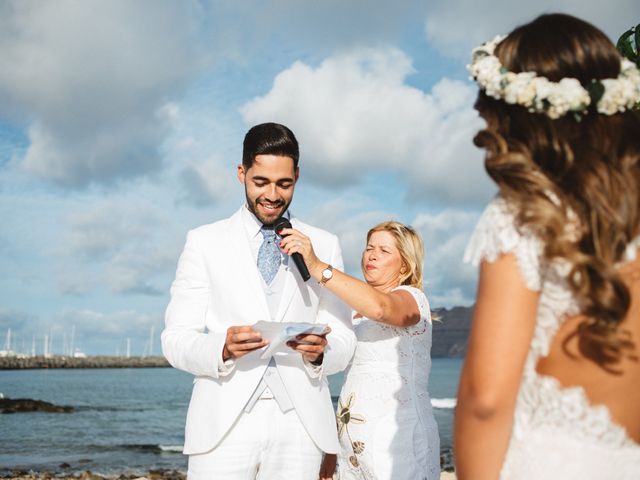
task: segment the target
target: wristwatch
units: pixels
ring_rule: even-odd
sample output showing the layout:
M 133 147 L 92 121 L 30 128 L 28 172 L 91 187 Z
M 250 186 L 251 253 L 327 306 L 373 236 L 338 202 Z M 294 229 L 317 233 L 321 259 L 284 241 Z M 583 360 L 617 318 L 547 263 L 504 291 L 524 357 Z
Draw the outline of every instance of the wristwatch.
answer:
M 324 286 L 333 276 L 333 268 L 331 265 L 327 265 L 327 266 L 322 272 L 322 277 L 320 281 L 319 282 L 320 285 Z

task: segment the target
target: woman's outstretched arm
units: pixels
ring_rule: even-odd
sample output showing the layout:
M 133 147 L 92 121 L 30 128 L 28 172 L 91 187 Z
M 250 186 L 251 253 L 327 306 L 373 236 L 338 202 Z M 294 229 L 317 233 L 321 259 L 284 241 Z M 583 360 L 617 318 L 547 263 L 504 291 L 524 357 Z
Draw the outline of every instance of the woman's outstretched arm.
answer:
M 326 283 L 325 287 L 360 314 L 367 318 L 391 325 L 404 327 L 414 325 L 420 321 L 420 314 L 418 306 L 412 295 L 404 290 L 398 290 L 386 293 L 379 290 L 362 281 L 336 269 L 333 269 L 333 278 Z M 294 253 L 300 253 L 303 257 L 311 275 L 315 280 L 320 281 L 322 277 L 322 271 L 329 265 L 317 258 L 309 238 L 297 230 L 293 229 L 285 229 L 281 232 L 284 237 L 281 244 L 281 248 L 290 255 Z
M 515 406 L 523 368 L 534 330 L 539 294 L 527 288 L 520 274 L 516 258 L 511 254 L 504 254 L 493 263 L 481 262 L 477 297 L 468 347 L 460 382 L 455 417 L 454 447 L 457 479 L 462 480 L 498 480 L 510 437 Z

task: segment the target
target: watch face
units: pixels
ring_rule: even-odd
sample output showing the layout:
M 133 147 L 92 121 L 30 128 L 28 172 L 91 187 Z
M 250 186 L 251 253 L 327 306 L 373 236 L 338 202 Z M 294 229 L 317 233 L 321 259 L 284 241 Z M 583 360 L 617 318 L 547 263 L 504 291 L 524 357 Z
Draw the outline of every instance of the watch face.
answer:
M 333 274 L 332 270 L 329 269 L 325 269 L 322 273 L 323 278 L 328 280 L 332 278 Z

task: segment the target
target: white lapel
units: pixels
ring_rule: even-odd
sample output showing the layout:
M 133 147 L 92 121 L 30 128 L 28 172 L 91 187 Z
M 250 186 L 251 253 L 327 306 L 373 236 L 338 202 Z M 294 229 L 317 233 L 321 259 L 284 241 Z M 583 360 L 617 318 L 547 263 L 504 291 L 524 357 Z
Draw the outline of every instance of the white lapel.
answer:
M 250 244 L 246 234 L 242 218 L 243 205 L 240 210 L 233 215 L 229 220 L 229 241 L 236 253 L 234 261 L 236 263 L 235 267 L 246 281 L 241 283 L 246 285 L 246 291 L 240 293 L 246 298 L 248 303 L 256 309 L 260 319 L 268 320 L 270 317 L 269 310 L 266 299 L 259 272 L 256 266 Z

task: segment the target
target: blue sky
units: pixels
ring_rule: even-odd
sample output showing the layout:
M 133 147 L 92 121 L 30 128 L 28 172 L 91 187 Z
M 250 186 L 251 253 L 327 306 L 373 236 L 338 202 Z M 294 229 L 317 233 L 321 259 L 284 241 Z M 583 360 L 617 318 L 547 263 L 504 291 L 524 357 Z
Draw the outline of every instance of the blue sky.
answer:
M 477 91 L 464 70 L 472 47 L 544 12 L 564 11 L 592 21 L 614 39 L 640 19 L 640 5 L 636 0 L 528 2 L 453 0 L 383 2 L 373 0 L 281 1 L 55 0 L 0 0 L 0 342 L 11 327 L 14 349 L 30 351 L 33 337 L 41 353 L 45 334 L 51 335 L 56 354 L 70 347 L 71 330 L 75 327 L 75 347 L 92 354 L 124 352 L 128 337 L 133 355 L 149 352 L 149 331 L 154 328 L 153 352 L 157 353 L 168 291 L 188 228 L 229 216 L 244 200 L 243 190 L 235 175 L 245 131 L 253 124 L 271 120 L 287 124 L 301 142 L 301 174 L 292 208 L 296 216 L 340 235 L 348 271 L 356 275 L 365 233 L 374 223 L 391 218 L 416 226 L 423 234 L 426 246 L 426 290 L 434 308 L 473 304 L 476 271 L 460 262 L 468 236 L 494 188 L 482 170 L 482 155 L 470 141 L 482 124 L 471 107 Z

